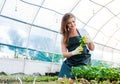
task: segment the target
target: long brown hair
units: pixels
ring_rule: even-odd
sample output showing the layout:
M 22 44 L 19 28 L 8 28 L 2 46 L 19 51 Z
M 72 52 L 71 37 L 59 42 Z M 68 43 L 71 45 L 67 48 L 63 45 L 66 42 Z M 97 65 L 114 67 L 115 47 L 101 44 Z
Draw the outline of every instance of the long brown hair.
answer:
M 61 23 L 61 33 L 63 36 L 63 40 L 66 45 L 68 44 L 68 40 L 69 38 L 68 39 L 69 35 L 69 29 L 67 25 L 68 23 L 68 19 L 71 18 L 75 18 L 76 20 L 76 17 L 71 13 L 66 13 L 63 17 Z

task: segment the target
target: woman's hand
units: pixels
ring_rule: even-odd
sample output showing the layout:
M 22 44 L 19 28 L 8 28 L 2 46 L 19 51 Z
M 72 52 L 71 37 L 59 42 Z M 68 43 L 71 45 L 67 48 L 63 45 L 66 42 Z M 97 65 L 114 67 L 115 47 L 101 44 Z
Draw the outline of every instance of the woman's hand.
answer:
M 87 45 L 88 43 L 92 42 L 92 40 L 90 36 L 88 35 L 84 36 L 86 37 L 86 41 Z
M 72 51 L 72 55 L 81 54 L 83 50 L 84 49 L 80 46 L 76 48 L 76 49 Z

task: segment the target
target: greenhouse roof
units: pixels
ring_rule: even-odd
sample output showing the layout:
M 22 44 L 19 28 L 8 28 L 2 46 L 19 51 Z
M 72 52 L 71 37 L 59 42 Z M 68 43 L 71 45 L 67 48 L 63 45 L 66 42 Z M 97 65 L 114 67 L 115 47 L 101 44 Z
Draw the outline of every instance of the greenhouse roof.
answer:
M 45 38 L 41 38 L 46 42 L 47 41 L 47 37 L 49 37 L 49 40 L 53 39 L 52 43 L 55 43 L 60 42 L 60 36 L 55 37 L 57 36 L 55 35 L 59 35 L 61 19 L 64 13 L 70 12 L 74 14 L 77 18 L 77 27 L 80 28 L 85 28 L 90 34 L 97 46 L 96 48 L 97 48 L 103 51 L 105 50 L 106 52 L 107 56 L 111 54 L 107 54 L 108 51 L 112 54 L 120 55 L 120 37 L 119 39 L 120 33 L 120 0 L 0 0 L 0 33 L 1 43 L 11 44 L 11 45 L 15 44 L 17 46 L 28 47 L 28 43 L 29 44 L 35 43 L 35 44 L 29 46 L 29 48 L 33 48 L 47 51 L 52 50 L 51 52 L 57 52 L 57 50 L 53 50 L 55 46 L 59 47 L 56 43 L 53 47 L 51 46 L 50 45 L 50 49 L 47 49 L 49 42 L 47 42 L 48 45 L 43 44 L 45 48 L 42 48 L 36 44 L 36 38 L 38 39 L 39 37 L 40 36 Z M 25 32 L 27 31 L 31 31 L 32 32 L 31 37 L 27 39 L 32 41 L 28 42 L 26 40 L 22 39 L 20 40 L 24 40 L 22 44 L 16 44 L 14 41 L 12 44 L 11 40 L 10 35 L 12 36 L 17 30 L 18 34 L 16 35 L 21 35 L 21 38 L 27 38 L 30 34 Z M 9 28 L 13 28 L 12 33 L 10 33 L 11 29 Z M 6 38 L 2 38 L 3 34 Z M 41 29 L 37 32 L 38 29 L 35 28 L 37 28 Z M 42 42 L 39 39 L 38 42 Z

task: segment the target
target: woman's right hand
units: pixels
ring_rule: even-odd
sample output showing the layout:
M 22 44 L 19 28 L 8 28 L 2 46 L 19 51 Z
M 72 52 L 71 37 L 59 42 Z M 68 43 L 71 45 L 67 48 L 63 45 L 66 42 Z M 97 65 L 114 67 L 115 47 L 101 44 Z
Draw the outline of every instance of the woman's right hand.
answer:
M 77 47 L 74 51 L 73 49 L 72 54 L 73 55 L 81 54 L 83 50 L 82 46 Z

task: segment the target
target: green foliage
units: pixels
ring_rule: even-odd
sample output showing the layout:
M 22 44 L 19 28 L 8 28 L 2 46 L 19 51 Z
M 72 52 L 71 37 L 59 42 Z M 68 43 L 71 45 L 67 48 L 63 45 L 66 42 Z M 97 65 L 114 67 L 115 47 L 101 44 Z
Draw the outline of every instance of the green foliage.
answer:
M 86 36 L 83 36 L 80 40 L 80 44 L 81 42 L 80 46 L 86 46 L 86 40 L 87 40 Z
M 0 75 L 0 78 L 3 79 L 12 79 L 10 78 L 15 79 L 17 79 L 18 76 L 23 82 L 33 82 L 36 76 L 36 82 L 44 82 L 42 81 L 46 82 L 50 81 L 54 81 L 58 79 L 58 76 L 40 76 L 26 75 Z
M 81 54 L 83 50 L 83 47 L 86 46 L 86 36 L 84 36 L 80 39 L 79 43 L 80 41 L 79 50 L 80 55 Z
M 71 73 L 73 75 L 74 75 L 79 78 L 84 78 L 88 80 L 92 79 L 100 81 L 107 80 L 107 79 L 112 80 L 119 80 L 120 78 L 120 68 L 114 68 L 99 66 L 82 66 L 78 67 L 73 67 Z
M 58 79 L 58 77 L 56 76 L 37 76 L 36 78 L 36 82 L 42 82 L 45 81 L 43 82 L 54 81 Z M 27 76 L 22 79 L 24 82 L 33 82 L 35 77 L 33 76 Z
M 28 76 L 30 77 L 25 77 L 24 76 L 23 81 L 27 82 L 31 82 L 35 79 L 34 78 L 33 76 Z

